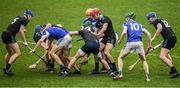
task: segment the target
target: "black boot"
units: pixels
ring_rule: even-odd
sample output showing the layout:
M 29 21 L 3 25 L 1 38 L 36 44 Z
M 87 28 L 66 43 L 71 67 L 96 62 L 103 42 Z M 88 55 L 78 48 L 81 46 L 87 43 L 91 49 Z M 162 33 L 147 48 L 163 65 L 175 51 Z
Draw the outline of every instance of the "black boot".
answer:
M 170 73 L 170 78 L 175 78 L 179 76 L 180 75 L 174 66 L 173 68 L 172 66 Z

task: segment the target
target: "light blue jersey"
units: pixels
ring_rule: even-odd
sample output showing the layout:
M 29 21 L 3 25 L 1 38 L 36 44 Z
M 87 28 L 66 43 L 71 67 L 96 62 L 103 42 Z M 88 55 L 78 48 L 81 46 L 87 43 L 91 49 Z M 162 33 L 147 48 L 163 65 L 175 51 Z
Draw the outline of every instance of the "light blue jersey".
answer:
M 144 25 L 142 25 L 139 23 L 131 19 L 129 20 L 123 24 L 125 30 L 127 27 L 127 34 L 128 34 L 127 38 L 127 42 L 135 42 L 142 41 L 142 31 L 145 30 L 143 26 Z
M 61 38 L 62 38 L 68 34 L 68 31 L 63 28 L 59 27 L 50 27 L 43 32 L 43 36 L 50 37 L 51 37 L 57 40 Z

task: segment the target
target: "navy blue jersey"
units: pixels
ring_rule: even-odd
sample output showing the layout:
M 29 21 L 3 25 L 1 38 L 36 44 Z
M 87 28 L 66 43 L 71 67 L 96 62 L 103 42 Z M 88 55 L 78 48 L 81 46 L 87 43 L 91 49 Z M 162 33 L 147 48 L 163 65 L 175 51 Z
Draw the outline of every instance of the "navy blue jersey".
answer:
M 98 39 L 96 36 L 89 31 L 87 30 L 81 30 L 77 32 L 79 33 L 77 34 L 81 35 L 81 36 L 85 42 L 85 43 L 90 42 L 97 41 Z
M 96 24 L 96 28 L 102 29 L 103 26 L 106 22 L 108 25 L 107 29 L 104 33 L 104 38 L 115 38 L 115 32 L 114 31 L 112 22 L 109 17 L 101 15 L 100 14 L 100 19 L 97 20 Z
M 21 25 L 25 26 L 29 23 L 29 19 L 28 21 L 25 17 L 18 16 L 12 21 L 11 22 L 6 29 L 6 33 L 7 31 L 10 35 L 14 35 L 14 36 L 19 32 Z
M 143 25 L 142 25 L 139 23 L 135 21 L 130 19 L 131 20 L 129 20 L 123 24 L 125 30 L 125 28 L 127 28 L 127 32 L 128 36 L 127 35 L 128 39 L 127 37 L 127 42 L 135 42 L 142 41 L 142 32 L 144 29 Z
M 159 22 L 162 26 L 162 29 L 161 34 L 164 40 L 165 39 L 169 39 L 175 36 L 175 34 L 172 29 L 170 25 L 169 26 L 168 22 L 162 19 L 156 19 L 154 23 L 153 24 L 156 29 L 157 29 L 157 26 Z

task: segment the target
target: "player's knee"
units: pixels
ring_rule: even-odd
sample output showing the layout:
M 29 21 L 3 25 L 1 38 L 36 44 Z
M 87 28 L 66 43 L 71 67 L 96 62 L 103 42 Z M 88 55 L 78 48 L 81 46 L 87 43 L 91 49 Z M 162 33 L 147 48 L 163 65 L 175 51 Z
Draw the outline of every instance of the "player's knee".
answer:
M 159 58 L 162 59 L 166 56 L 163 55 L 160 55 Z
M 50 57 L 51 56 L 55 53 L 51 51 L 49 53 Z
M 21 52 L 18 52 L 16 53 L 18 57 L 21 56 Z
M 68 54 L 64 54 L 63 57 L 67 59 L 69 56 Z
M 73 57 L 77 59 L 81 56 L 77 55 L 75 56 Z
M 117 58 L 120 59 L 122 59 L 126 56 L 121 55 Z
M 106 51 L 103 53 L 108 56 L 110 55 L 110 53 Z

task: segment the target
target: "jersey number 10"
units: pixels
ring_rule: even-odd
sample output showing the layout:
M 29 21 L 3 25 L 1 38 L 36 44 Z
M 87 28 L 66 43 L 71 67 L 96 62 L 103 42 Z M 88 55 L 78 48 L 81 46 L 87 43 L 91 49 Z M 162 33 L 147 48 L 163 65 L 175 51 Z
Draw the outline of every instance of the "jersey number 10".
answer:
M 133 31 L 138 31 L 141 27 L 142 29 L 142 25 L 140 25 L 136 23 L 130 23 L 131 27 L 132 32 Z

